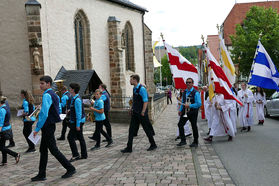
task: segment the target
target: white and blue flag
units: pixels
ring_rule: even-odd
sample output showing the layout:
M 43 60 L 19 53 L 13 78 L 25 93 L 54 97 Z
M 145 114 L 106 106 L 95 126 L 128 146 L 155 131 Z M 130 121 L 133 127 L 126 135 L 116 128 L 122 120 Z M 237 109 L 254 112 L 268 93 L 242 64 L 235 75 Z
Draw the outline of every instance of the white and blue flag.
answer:
M 257 50 L 256 54 L 253 65 L 252 64 L 251 76 L 250 80 L 248 84 L 257 86 L 262 88 L 271 89 L 275 89 L 279 92 L 279 86 L 278 88 L 279 80 L 279 74 L 272 60 L 269 55 L 259 40 L 258 42 Z

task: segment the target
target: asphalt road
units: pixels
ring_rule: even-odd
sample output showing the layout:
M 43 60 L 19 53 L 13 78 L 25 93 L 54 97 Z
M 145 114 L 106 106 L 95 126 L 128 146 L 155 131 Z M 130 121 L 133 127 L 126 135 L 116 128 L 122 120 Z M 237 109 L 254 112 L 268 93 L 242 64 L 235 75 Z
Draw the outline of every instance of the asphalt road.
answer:
M 279 118 L 267 118 L 264 124 L 264 126 L 254 125 L 250 132 L 240 132 L 239 129 L 236 136 L 232 142 L 228 142 L 226 137 L 217 137 L 213 139 L 213 146 L 216 152 L 219 156 L 225 167 L 235 183 L 237 185 L 243 186 L 252 185 L 279 186 Z M 201 134 L 205 136 L 205 131 L 207 131 L 207 122 L 199 122 L 201 131 Z M 255 123 L 257 122 L 255 119 Z

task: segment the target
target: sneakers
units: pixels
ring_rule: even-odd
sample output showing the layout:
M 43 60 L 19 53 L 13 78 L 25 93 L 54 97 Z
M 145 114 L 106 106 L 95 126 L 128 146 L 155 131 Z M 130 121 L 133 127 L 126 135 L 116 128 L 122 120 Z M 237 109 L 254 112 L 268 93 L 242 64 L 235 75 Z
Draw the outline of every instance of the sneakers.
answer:
M 72 157 L 69 161 L 69 162 L 73 162 L 81 159 L 80 156 L 76 156 L 78 157 Z
M 210 136 L 206 137 L 208 138 L 204 138 L 203 137 L 204 141 L 208 142 L 212 142 L 212 137 Z
M 93 150 L 92 151 L 100 149 L 100 146 L 95 146 L 93 147 L 89 150 Z
M 156 145 L 151 145 L 147 150 L 147 151 L 151 151 L 157 149 L 157 145 L 155 144 Z
M 26 150 L 25 153 L 27 153 L 36 152 L 36 149 L 35 148 L 31 149 L 30 148 Z
M 46 179 L 46 177 L 44 176 L 42 176 L 38 174 L 38 175 L 32 178 L 31 177 L 31 181 L 45 181 Z
M 126 148 L 122 150 L 121 149 L 121 153 L 131 153 L 132 151 L 132 149 Z
M 196 147 L 194 148 L 198 147 L 198 143 L 194 142 L 188 146 L 192 147 Z
M 176 147 L 181 147 L 186 145 L 187 144 L 186 141 L 182 141 L 176 145 L 178 146 Z
M 20 158 L 20 154 L 18 153 L 19 154 L 15 157 L 16 163 L 17 164 L 19 162 Z
M 63 175 L 60 177 L 65 179 L 71 177 L 72 177 L 74 173 L 75 175 L 76 171 L 75 169 L 70 171 L 68 169 L 67 172 Z
M 109 147 L 113 144 L 113 140 L 109 140 L 111 141 L 108 141 L 107 145 L 104 147 Z

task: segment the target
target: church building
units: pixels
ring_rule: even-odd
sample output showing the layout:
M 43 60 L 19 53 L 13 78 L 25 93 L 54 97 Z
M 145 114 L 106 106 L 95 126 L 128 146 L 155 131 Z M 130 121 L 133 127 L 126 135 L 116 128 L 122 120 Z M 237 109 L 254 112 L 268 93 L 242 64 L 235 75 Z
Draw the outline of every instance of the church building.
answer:
M 39 78 L 44 75 L 50 75 L 54 80 L 62 66 L 67 70 L 94 70 L 102 82 L 108 86 L 108 90 L 112 97 L 112 107 L 118 108 L 123 107 L 126 98 L 132 95 L 132 87 L 129 82 L 130 76 L 135 73 L 140 75 L 141 79 L 141 83 L 146 84 L 149 93 L 151 97 L 155 90 L 153 76 L 152 31 L 144 24 L 144 16 L 148 11 L 144 8 L 127 0 L 8 0 L 0 2 L 0 90 L 8 99 L 11 107 L 15 107 L 21 104 L 20 97 L 20 90 L 25 89 L 30 90 L 36 98 L 40 97 L 42 93 L 39 87 Z

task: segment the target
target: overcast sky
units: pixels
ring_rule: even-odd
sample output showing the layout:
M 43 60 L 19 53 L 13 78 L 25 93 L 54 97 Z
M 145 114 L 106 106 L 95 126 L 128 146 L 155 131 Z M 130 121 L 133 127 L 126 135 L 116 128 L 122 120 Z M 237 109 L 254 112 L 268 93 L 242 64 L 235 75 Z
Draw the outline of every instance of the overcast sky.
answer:
M 238 3 L 249 2 L 257 2 L 260 0 L 191 0 L 129 0 L 136 4 L 146 8 L 149 12 L 145 13 L 145 22 L 150 29 L 152 30 L 153 34 L 153 40 L 158 40 L 160 37 L 160 33 L 162 32 L 167 43 L 174 46 L 183 46 L 198 45 L 202 43 L 201 36 L 202 33 L 205 37 L 208 35 L 213 35 L 217 34 L 217 30 L 216 26 L 217 24 L 221 25 L 225 19 L 236 2 Z

